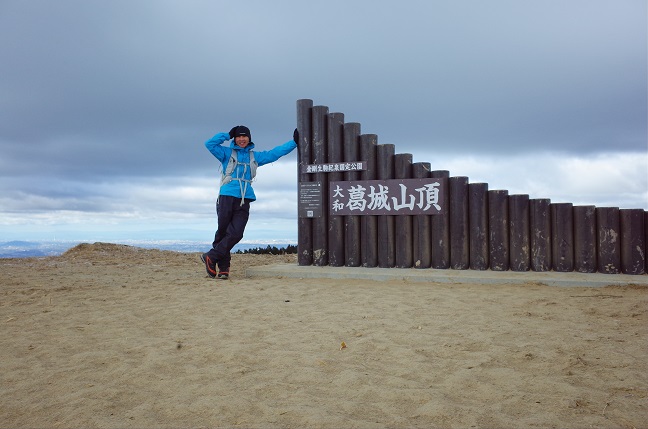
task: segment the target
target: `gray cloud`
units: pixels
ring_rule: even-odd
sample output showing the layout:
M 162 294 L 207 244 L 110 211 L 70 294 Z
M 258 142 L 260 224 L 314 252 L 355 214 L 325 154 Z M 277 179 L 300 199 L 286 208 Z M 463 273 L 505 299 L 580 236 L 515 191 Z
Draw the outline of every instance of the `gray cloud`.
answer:
M 260 150 L 290 140 L 295 123 L 295 100 L 306 97 L 344 113 L 347 122 L 361 122 L 363 132 L 378 134 L 380 143 L 395 143 L 399 152 L 502 157 L 552 153 L 559 157 L 587 157 L 602 153 L 645 153 L 647 148 L 647 7 L 645 2 L 594 0 L 527 2 L 511 1 L 413 1 L 390 4 L 368 1 L 312 3 L 296 1 L 152 1 L 10 0 L 0 3 L 0 152 L 0 191 L 7 195 L 46 195 L 56 200 L 63 183 L 125 183 L 124 178 L 216 177 L 217 163 L 201 144 L 212 135 L 241 123 L 248 125 Z M 93 195 L 87 186 L 70 186 L 77 198 Z M 100 203 L 86 210 L 104 210 Z

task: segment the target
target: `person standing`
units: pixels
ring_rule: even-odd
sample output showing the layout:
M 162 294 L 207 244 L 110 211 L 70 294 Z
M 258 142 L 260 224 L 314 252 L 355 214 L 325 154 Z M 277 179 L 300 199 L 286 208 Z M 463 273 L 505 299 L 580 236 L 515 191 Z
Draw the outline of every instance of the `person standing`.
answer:
M 229 133 L 221 132 L 205 142 L 205 146 L 222 164 L 221 184 L 217 201 L 217 210 L 218 226 L 211 249 L 201 255 L 207 274 L 211 278 L 228 279 L 230 266 L 232 248 L 242 239 L 249 217 L 250 203 L 257 199 L 251 184 L 255 177 L 257 167 L 273 162 L 288 154 L 297 147 L 300 136 L 296 128 L 293 133 L 293 139 L 268 151 L 254 151 L 255 145 L 252 141 L 250 129 L 242 124 L 232 128 Z M 228 148 L 223 145 L 227 140 L 232 140 Z

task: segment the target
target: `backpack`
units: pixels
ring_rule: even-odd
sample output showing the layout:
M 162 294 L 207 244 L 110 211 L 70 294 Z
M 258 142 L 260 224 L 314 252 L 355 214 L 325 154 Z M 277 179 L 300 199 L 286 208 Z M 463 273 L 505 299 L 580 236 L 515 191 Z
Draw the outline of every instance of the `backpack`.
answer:
M 239 181 L 239 185 L 241 189 L 241 204 L 243 204 L 247 188 L 254 179 L 256 175 L 258 164 L 255 159 L 254 152 L 249 150 L 249 163 L 238 162 L 238 150 L 232 150 L 227 166 L 221 177 L 221 186 L 228 185 L 231 181 L 235 180 Z M 236 178 L 232 176 L 239 164 L 244 166 L 243 172 L 241 176 Z M 245 174 L 249 167 L 251 179 L 245 179 Z

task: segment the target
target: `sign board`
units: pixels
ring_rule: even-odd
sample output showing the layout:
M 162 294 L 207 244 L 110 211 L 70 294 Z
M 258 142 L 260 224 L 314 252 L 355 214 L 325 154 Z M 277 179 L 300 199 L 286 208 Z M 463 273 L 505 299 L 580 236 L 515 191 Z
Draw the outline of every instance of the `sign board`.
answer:
M 427 215 L 442 214 L 446 192 L 446 178 L 426 178 L 424 179 L 402 179 L 358 181 L 336 181 L 330 182 L 329 193 L 329 213 L 334 216 L 359 215 Z
M 318 182 L 299 182 L 298 211 L 299 218 L 318 218 L 322 216 L 323 204 L 322 191 L 322 182 L 316 181 Z
M 357 161 L 355 162 L 345 162 L 333 163 L 315 164 L 301 165 L 301 173 L 333 173 L 337 172 L 358 171 L 367 170 L 367 161 Z

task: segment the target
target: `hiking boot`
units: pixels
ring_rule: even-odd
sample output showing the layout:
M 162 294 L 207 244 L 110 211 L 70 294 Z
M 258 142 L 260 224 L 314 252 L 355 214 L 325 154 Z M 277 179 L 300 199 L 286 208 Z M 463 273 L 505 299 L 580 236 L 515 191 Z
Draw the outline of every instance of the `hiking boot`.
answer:
M 215 268 L 215 261 L 214 261 L 209 257 L 207 253 L 205 253 L 201 255 L 201 259 L 205 266 L 207 274 L 210 278 L 214 278 L 217 276 L 217 272 Z
M 218 279 L 224 280 L 228 280 L 229 276 L 229 272 L 227 271 L 219 271 L 217 275 Z

